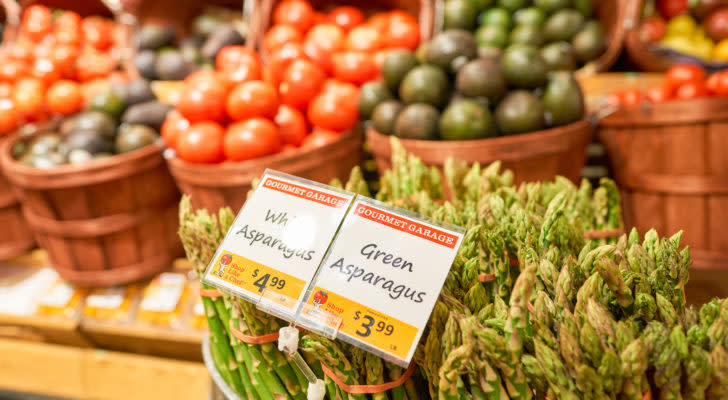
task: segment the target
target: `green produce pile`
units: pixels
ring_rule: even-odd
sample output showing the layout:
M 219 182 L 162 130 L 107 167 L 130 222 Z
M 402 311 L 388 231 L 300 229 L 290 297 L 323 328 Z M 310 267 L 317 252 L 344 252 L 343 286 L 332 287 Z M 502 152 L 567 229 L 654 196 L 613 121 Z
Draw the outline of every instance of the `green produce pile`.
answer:
M 161 126 L 172 107 L 157 100 L 148 82 L 142 79 L 113 84 L 111 89 L 94 96 L 85 110 L 65 118 L 57 128 L 37 134 L 28 141 L 18 142 L 13 149 L 13 157 L 26 165 L 44 169 L 50 168 L 63 164 L 82 164 L 93 160 L 133 151 L 153 143 L 159 139 Z
M 501 53 L 478 47 L 472 33 L 452 28 L 436 35 L 431 41 L 424 43 L 416 53 L 405 50 L 396 50 L 389 54 L 383 63 L 380 80 L 367 83 L 361 87 L 359 102 L 360 116 L 371 120 L 372 126 L 377 132 L 407 139 L 432 140 L 466 140 L 524 133 L 565 125 L 582 119 L 584 115 L 584 100 L 580 87 L 570 71 L 551 71 L 536 47 L 525 44 L 514 44 Z
M 689 250 L 679 248 L 681 233 L 661 240 L 652 230 L 641 241 L 636 232 L 607 240 L 584 240 L 584 229 L 609 229 L 622 227 L 618 192 L 612 181 L 606 179 L 593 191 L 587 182 L 578 187 L 561 178 L 553 182 L 513 186 L 511 172 L 500 172 L 498 163 L 483 168 L 450 160 L 442 175 L 405 152 L 394 138 L 393 167 L 383 177 L 379 199 L 468 229 L 415 356 L 418 369 L 404 386 L 373 395 L 349 395 L 327 378 L 327 398 L 336 399 L 543 399 L 641 399 L 648 391 L 654 399 L 726 399 L 728 391 L 728 300 L 715 300 L 698 309 L 685 308 L 684 286 L 688 280 Z M 203 298 L 210 328 L 213 353 L 222 376 L 246 399 L 305 398 L 306 382 L 273 344 L 253 346 L 239 342 L 226 328 L 230 322 L 244 332 L 256 335 L 275 331 L 283 323 L 224 293 L 222 299 Z M 347 384 L 375 384 L 393 380 L 402 375 L 402 370 L 347 344 L 304 333 L 299 348 L 320 378 L 322 362 Z M 188 257 L 202 273 L 234 217 L 229 209 L 222 209 L 218 216 L 191 209 L 188 197 L 182 200 L 180 213 L 180 232 Z M 365 195 L 370 194 L 357 168 L 344 188 Z M 444 182 L 453 194 L 451 201 L 444 200 Z
M 445 0 L 443 25 L 445 29 L 459 29 L 474 31 L 478 46 L 505 49 L 510 45 L 523 44 L 539 48 L 542 56 L 550 70 L 574 70 L 601 56 L 607 48 L 607 38 L 603 28 L 598 20 L 594 18 L 593 1 L 588 0 Z

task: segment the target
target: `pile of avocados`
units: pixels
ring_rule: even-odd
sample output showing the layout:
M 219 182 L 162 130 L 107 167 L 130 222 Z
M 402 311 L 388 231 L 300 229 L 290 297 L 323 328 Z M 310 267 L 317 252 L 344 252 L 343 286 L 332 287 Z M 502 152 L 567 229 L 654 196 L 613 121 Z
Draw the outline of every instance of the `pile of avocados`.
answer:
M 153 23 L 144 24 L 136 34 L 134 40 L 138 50 L 134 58 L 135 66 L 141 76 L 150 80 L 182 80 L 191 73 L 201 68 L 214 68 L 214 58 L 224 46 L 244 44 L 245 39 L 233 23 L 224 21 L 221 17 L 211 14 L 201 14 L 192 21 L 190 28 L 190 34 L 180 40 L 176 31 L 171 26 Z
M 600 22 L 593 17 L 593 0 L 445 0 L 443 29 L 460 29 L 472 31 L 479 46 L 503 49 L 512 44 L 525 44 L 539 48 L 549 70 L 573 70 L 601 56 L 607 48 L 607 37 Z
M 86 110 L 65 118 L 56 131 L 40 133 L 28 142 L 18 142 L 13 149 L 13 156 L 23 164 L 42 169 L 46 169 L 65 164 L 81 164 L 94 160 L 130 152 L 154 143 L 158 140 L 161 126 L 172 107 L 157 100 L 147 81 L 141 79 L 128 82 L 114 84 L 111 90 L 100 93 L 92 98 Z
M 381 79 L 367 83 L 360 89 L 359 110 L 362 117 L 371 120 L 371 127 L 379 133 L 407 139 L 430 140 L 468 140 L 526 133 L 569 124 L 584 118 L 585 111 L 583 94 L 571 71 L 550 71 L 537 47 L 525 44 L 512 44 L 501 53 L 487 48 L 479 48 L 473 34 L 465 30 L 451 29 L 439 34 L 419 48 L 416 53 L 406 50 L 396 50 L 390 53 L 382 65 Z

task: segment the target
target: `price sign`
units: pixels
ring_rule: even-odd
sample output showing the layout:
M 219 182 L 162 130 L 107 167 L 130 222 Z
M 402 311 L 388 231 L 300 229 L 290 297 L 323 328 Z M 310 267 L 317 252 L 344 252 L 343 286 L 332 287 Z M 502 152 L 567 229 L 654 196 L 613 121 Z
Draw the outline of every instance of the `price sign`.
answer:
M 425 220 L 412 213 L 386 206 L 372 199 L 358 197 L 354 202 L 325 258 L 313 283 L 313 287 L 298 315 L 298 323 L 309 329 L 323 333 L 337 332 L 337 337 L 381 356 L 402 366 L 409 364 L 462 240 L 464 230 L 455 227 L 439 225 Z
M 253 303 L 262 303 L 270 312 L 287 319 L 291 319 L 302 300 L 304 294 L 321 261 L 353 198 L 352 194 L 312 182 L 273 171 L 266 171 L 252 196 L 245 203 L 207 269 L 203 282 L 229 291 Z

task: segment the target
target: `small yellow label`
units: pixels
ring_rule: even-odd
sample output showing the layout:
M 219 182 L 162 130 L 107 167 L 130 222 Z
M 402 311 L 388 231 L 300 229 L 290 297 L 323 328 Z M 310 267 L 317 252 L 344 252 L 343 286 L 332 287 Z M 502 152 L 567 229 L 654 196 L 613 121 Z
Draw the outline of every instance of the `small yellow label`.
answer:
M 275 269 L 230 252 L 223 251 L 214 265 L 210 274 L 234 285 L 244 290 L 261 295 L 288 309 L 293 309 L 297 299 L 301 296 L 305 285 L 304 281 Z
M 418 328 L 393 318 L 382 312 L 364 306 L 345 297 L 316 286 L 303 311 L 308 317 L 318 320 L 323 324 L 335 329 L 334 323 L 338 324 L 338 331 L 353 337 L 370 346 L 405 360 L 418 333 Z M 340 316 L 340 320 L 327 316 L 323 321 L 321 315 L 328 315 Z M 327 313 L 315 313 L 316 308 Z

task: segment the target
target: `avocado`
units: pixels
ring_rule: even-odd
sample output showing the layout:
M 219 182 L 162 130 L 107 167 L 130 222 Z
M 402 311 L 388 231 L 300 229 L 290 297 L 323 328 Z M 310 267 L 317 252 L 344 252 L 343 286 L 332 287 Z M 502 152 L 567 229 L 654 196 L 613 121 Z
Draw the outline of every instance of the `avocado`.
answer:
M 58 153 L 54 152 L 50 152 L 42 155 L 29 154 L 25 156 L 20 161 L 26 165 L 41 169 L 49 169 L 54 167 L 65 163 L 66 161 L 65 157 Z
M 505 50 L 501 60 L 501 68 L 508 84 L 517 88 L 532 89 L 538 88 L 546 82 L 547 66 L 536 47 L 522 44 L 515 44 L 510 46 Z
M 512 13 L 516 12 L 516 11 L 529 5 L 530 0 L 498 0 L 498 6 Z
M 495 112 L 495 117 L 496 123 L 500 132 L 506 135 L 523 133 L 535 131 L 543 129 L 545 124 L 543 107 L 537 98 L 529 92 L 524 90 L 518 90 L 509 93 L 497 106 Z
M 28 150 L 28 154 L 37 155 L 41 155 L 53 152 L 55 152 L 61 142 L 61 136 L 51 133 L 47 133 L 39 136 L 30 141 Z
M 472 60 L 462 68 L 457 75 L 456 80 L 456 88 L 457 92 L 465 96 L 474 98 L 478 97 L 487 98 L 489 105 L 495 105 L 507 91 L 507 84 L 501 70 L 500 64 L 492 60 L 480 59 Z
M 359 92 L 358 104 L 359 110 L 359 115 L 365 119 L 369 119 L 375 107 L 383 101 L 394 99 L 393 95 L 385 83 L 378 81 L 371 81 L 361 86 Z
M 149 80 L 153 80 L 157 79 L 155 68 L 156 54 L 153 50 L 142 50 L 135 55 L 134 59 L 134 63 L 135 67 L 139 73 L 142 77 Z
M 195 48 L 199 50 L 203 46 L 205 41 L 203 37 L 195 35 L 188 35 L 182 39 L 179 43 L 178 47 L 181 49 L 187 47 Z
M 542 10 L 547 14 L 551 14 L 560 10 L 570 7 L 572 2 L 571 0 L 534 0 L 534 5 L 538 8 Z
M 583 29 L 573 37 L 572 41 L 572 45 L 579 60 L 584 63 L 591 61 L 599 57 L 606 51 L 607 45 L 607 38 L 602 28 L 601 24 L 597 21 L 593 20 L 585 24 Z
M 475 39 L 478 46 L 482 46 L 493 47 L 503 49 L 508 45 L 509 39 L 509 35 L 508 30 L 500 26 L 494 25 L 482 25 L 475 32 Z
M 399 92 L 400 98 L 404 104 L 421 103 L 426 103 L 437 107 L 443 105 L 447 100 L 449 90 L 448 79 L 447 75 L 439 68 L 433 65 L 424 64 L 416 67 L 407 73 L 400 85 Z
M 92 111 L 97 111 L 105 113 L 115 120 L 118 120 L 125 109 L 125 105 L 120 97 L 110 90 L 99 93 L 91 99 L 91 103 L 89 109 Z
M 116 125 L 115 120 L 105 113 L 96 111 L 86 111 L 74 115 L 65 119 L 62 123 L 59 130 L 62 135 L 65 136 L 69 133 L 76 130 L 91 130 L 96 132 L 101 136 L 108 139 L 115 137 Z
M 544 91 L 541 101 L 546 114 L 546 120 L 550 126 L 559 126 L 568 124 L 582 119 L 585 113 L 584 98 L 579 84 L 570 72 L 559 71 L 551 75 Z
M 222 23 L 221 19 L 214 15 L 208 14 L 201 14 L 194 18 L 191 24 L 191 30 L 192 34 L 201 38 L 206 38 L 210 36 Z
M 143 125 L 131 125 L 120 131 L 116 139 L 114 149 L 116 153 L 126 153 L 154 143 L 158 137 L 157 133 L 150 127 Z
M 372 113 L 372 127 L 378 132 L 385 135 L 394 135 L 395 127 L 396 118 L 404 107 L 398 100 L 388 100 L 381 103 L 375 107 Z
M 159 100 L 152 100 L 132 106 L 127 109 L 122 116 L 121 121 L 124 123 L 137 125 L 139 124 L 148 126 L 158 131 L 160 130 L 163 123 L 166 118 L 168 112 L 172 110 L 173 106 L 157 101 Z
M 478 18 L 478 23 L 482 26 L 498 26 L 504 29 L 508 30 L 511 28 L 512 22 L 511 13 L 507 10 L 502 8 L 494 7 L 496 8 L 491 8 L 481 13 Z
M 235 45 L 245 45 L 245 39 L 232 24 L 221 24 L 208 37 L 201 49 L 202 56 L 213 60 L 217 54 L 223 47 Z
M 469 60 L 477 57 L 477 44 L 472 34 L 466 31 L 457 29 L 450 29 L 437 34 L 430 42 L 427 48 L 426 55 L 426 62 L 434 65 L 448 72 L 454 72 L 458 63 L 455 59 L 465 60 Z
M 174 49 L 163 52 L 158 55 L 155 62 L 155 72 L 159 79 L 164 80 L 182 80 L 192 72 L 192 64 L 184 58 L 178 50 Z
M 429 46 L 429 41 L 420 44 L 416 50 L 415 52 L 415 56 L 417 60 L 417 61 L 422 63 L 426 62 L 426 57 L 427 49 Z
M 121 82 L 112 84 L 111 88 L 112 92 L 118 96 L 125 105 L 130 106 L 143 102 L 151 100 L 156 98 L 148 82 L 144 79 L 136 79 L 129 82 Z
M 175 40 L 175 32 L 173 28 L 169 26 L 157 24 L 145 24 L 140 29 L 136 37 L 139 50 L 156 50 L 162 47 L 171 45 Z
M 412 69 L 418 65 L 418 61 L 415 55 L 410 50 L 404 49 L 399 49 L 397 50 L 392 50 L 388 55 L 382 65 L 381 74 L 388 88 L 393 91 L 396 91 L 405 75 Z
M 543 30 L 543 35 L 548 42 L 555 41 L 569 41 L 581 30 L 584 25 L 584 17 L 581 13 L 574 9 L 561 9 L 550 16 L 547 20 Z
M 581 13 L 587 19 L 591 18 L 593 14 L 593 0 L 573 0 L 573 7 Z
M 93 160 L 94 156 L 89 152 L 83 149 L 74 149 L 69 152 L 67 156 L 68 162 L 75 165 L 82 164 L 89 161 Z
M 541 55 L 545 62 L 549 71 L 565 70 L 572 71 L 576 69 L 577 65 L 577 61 L 576 54 L 573 47 L 567 42 L 554 42 L 544 46 L 541 50 Z
M 516 26 L 523 26 L 525 25 L 530 26 L 541 27 L 544 23 L 546 19 L 546 15 L 541 9 L 534 7 L 530 7 L 518 10 L 514 15 L 514 22 Z
M 542 38 L 540 28 L 535 26 L 529 25 L 521 25 L 516 27 L 511 31 L 510 38 L 510 43 L 512 44 L 516 43 L 525 44 L 537 47 L 540 47 L 542 43 Z
M 469 1 L 476 11 L 476 14 L 493 6 L 495 2 L 495 0 L 469 0 Z
M 446 0 L 444 7 L 444 14 L 443 29 L 458 29 L 471 30 L 475 27 L 477 16 L 477 9 L 471 4 L 470 0 Z
M 197 63 L 201 62 L 203 58 L 201 54 L 200 48 L 190 45 L 182 45 L 179 47 L 179 51 L 185 60 L 191 63 Z
M 396 118 L 394 132 L 395 136 L 406 139 L 427 140 L 434 140 L 438 138 L 438 121 L 440 116 L 438 110 L 430 104 L 416 103 L 404 107 Z
M 484 107 L 473 100 L 460 100 L 447 107 L 442 114 L 439 124 L 441 139 L 448 140 L 467 140 L 478 139 L 495 136 L 495 132 L 492 128 L 492 117 L 488 108 Z
M 500 63 L 501 58 L 504 51 L 500 48 L 488 46 L 478 46 L 478 58 L 496 62 Z
M 60 153 L 66 155 L 76 149 L 80 149 L 85 150 L 92 154 L 100 152 L 108 152 L 113 150 L 113 146 L 111 141 L 101 136 L 96 132 L 92 130 L 85 130 L 81 129 L 70 132 L 65 136 L 61 146 L 59 146 Z

